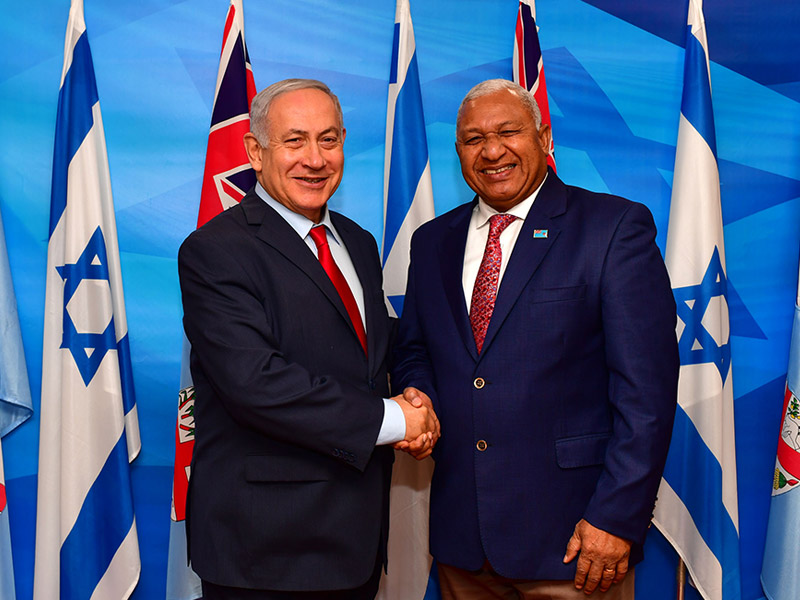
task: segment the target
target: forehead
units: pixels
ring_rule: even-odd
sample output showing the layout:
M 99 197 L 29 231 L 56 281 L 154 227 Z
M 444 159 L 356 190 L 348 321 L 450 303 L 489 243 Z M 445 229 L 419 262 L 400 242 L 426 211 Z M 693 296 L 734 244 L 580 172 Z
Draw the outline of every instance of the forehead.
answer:
M 458 127 L 459 131 L 471 129 L 491 129 L 505 123 L 533 124 L 533 117 L 530 112 L 522 103 L 518 96 L 509 90 L 501 90 L 475 98 L 464 105 Z
M 270 129 L 281 130 L 293 129 L 307 131 L 319 131 L 339 127 L 339 117 L 332 99 L 324 91 L 310 88 L 290 91 L 280 95 L 271 102 L 267 116 Z

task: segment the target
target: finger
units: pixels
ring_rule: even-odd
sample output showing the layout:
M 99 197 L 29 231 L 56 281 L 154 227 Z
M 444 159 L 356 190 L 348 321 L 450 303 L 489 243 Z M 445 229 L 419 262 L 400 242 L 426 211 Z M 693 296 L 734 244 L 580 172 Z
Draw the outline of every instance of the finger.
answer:
M 566 552 L 563 561 L 565 564 L 570 562 L 577 556 L 580 549 L 581 545 L 580 541 L 574 533 L 570 539 L 567 545 Z
M 405 441 L 400 441 L 393 444 L 392 443 L 392 447 L 398 450 L 404 451 L 407 450 L 409 444 Z
M 414 388 L 406 388 L 403 393 L 404 399 L 415 407 L 420 408 L 423 404 L 423 402 L 420 393 Z
M 580 555 L 576 567 L 576 572 L 574 580 L 575 587 L 578 589 L 582 589 L 585 585 L 587 581 L 587 578 L 592 562 Z
M 594 561 L 591 565 L 587 574 L 585 583 L 583 587 L 584 593 L 589 594 L 593 593 L 600 583 L 603 575 L 603 568 L 602 563 Z
M 613 583 L 619 583 L 623 581 L 629 569 L 628 562 L 628 558 L 623 558 L 617 565 L 616 571 Z
M 601 592 L 606 592 L 611 586 L 615 579 L 617 569 L 611 566 L 607 566 L 603 568 L 599 588 Z
M 430 448 L 424 452 L 420 454 L 415 454 L 413 455 L 416 460 L 420 461 L 426 458 L 431 455 L 432 451 L 432 448 Z

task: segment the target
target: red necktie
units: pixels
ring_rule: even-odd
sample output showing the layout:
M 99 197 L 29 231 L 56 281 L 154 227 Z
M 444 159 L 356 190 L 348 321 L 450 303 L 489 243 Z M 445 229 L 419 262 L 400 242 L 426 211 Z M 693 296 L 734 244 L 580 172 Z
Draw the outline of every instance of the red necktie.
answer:
M 310 235 L 317 247 L 319 261 L 337 290 L 354 327 L 366 355 L 367 345 L 366 335 L 357 303 L 349 286 L 344 276 L 336 264 L 330 250 L 325 226 L 315 226 L 310 231 Z
M 493 312 L 497 293 L 499 274 L 502 258 L 502 253 L 499 238 L 501 234 L 517 217 L 509 214 L 495 214 L 490 219 L 490 229 L 482 261 L 475 282 L 472 295 L 470 311 L 470 321 L 478 352 L 481 352 L 490 320 Z

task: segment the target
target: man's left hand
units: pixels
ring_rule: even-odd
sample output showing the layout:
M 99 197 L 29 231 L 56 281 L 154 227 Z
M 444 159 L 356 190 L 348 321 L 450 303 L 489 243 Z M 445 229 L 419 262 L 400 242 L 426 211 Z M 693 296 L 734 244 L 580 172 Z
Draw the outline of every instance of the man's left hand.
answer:
M 599 586 L 600 592 L 606 592 L 613 583 L 620 583 L 627 573 L 631 542 L 599 529 L 582 519 L 576 526 L 572 536 L 569 540 L 563 562 L 568 563 L 579 555 L 574 582 L 577 589 L 583 589 L 588 596 Z

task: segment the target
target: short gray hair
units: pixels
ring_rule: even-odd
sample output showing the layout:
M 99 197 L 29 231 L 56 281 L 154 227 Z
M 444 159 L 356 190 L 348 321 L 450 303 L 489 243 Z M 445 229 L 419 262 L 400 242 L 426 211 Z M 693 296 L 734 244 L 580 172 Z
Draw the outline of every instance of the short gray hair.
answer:
M 338 98 L 325 83 L 317 80 L 293 78 L 276 82 L 259 92 L 252 100 L 250 111 L 250 127 L 251 131 L 262 146 L 268 142 L 269 114 L 269 109 L 272 102 L 279 96 L 289 92 L 305 89 L 315 89 L 323 92 L 331 98 L 338 116 L 340 133 L 343 127 L 343 116 L 341 106 Z
M 534 120 L 537 132 L 540 128 L 542 123 L 542 118 L 540 110 L 533 94 L 518 84 L 512 81 L 504 79 L 490 79 L 477 84 L 466 94 L 459 107 L 456 122 L 456 130 L 458 130 L 464 108 L 466 104 L 480 97 L 490 94 L 502 91 L 508 91 L 517 96 L 524 107 L 529 110 Z

